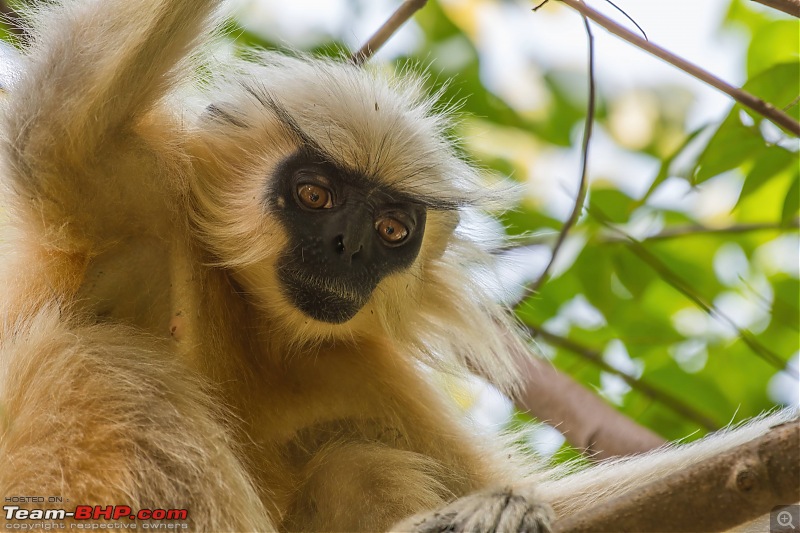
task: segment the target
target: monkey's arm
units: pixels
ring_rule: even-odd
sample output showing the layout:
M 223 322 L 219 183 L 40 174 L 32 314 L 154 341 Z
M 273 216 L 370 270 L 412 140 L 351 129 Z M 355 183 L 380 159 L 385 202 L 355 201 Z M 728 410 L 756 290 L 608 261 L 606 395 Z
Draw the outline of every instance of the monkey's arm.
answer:
M 4 158 L 15 189 L 43 218 L 44 225 L 51 225 L 67 238 L 85 234 L 103 223 L 93 211 L 101 204 L 123 203 L 142 175 L 150 174 L 153 167 L 143 168 L 131 160 L 141 156 L 144 147 L 130 141 L 131 127 L 166 94 L 181 73 L 181 59 L 191 51 L 198 36 L 208 23 L 219 0 L 76 0 L 39 4 L 31 13 L 33 40 L 26 50 L 23 73 L 13 87 L 4 118 Z M 118 153 L 134 150 L 134 157 L 119 159 Z
M 11 231 L 0 240 L 7 249 L 0 274 L 10 287 L 0 295 L 0 305 L 13 321 L 20 303 L 70 299 L 82 284 L 91 261 L 115 243 L 124 243 L 131 257 L 144 248 L 138 240 L 147 234 L 161 240 L 171 228 L 169 218 L 176 200 L 168 195 L 169 179 L 180 171 L 174 152 L 178 131 L 157 127 L 156 122 L 168 123 L 160 113 L 150 112 L 187 70 L 180 59 L 191 52 L 197 38 L 211 20 L 219 0 L 62 0 L 37 3 L 30 13 L 32 42 L 23 52 L 22 71 L 11 88 L 0 117 L 0 162 L 9 185 L 1 201 L 12 219 Z M 147 143 L 132 133 L 135 127 L 157 131 L 156 142 Z M 118 272 L 120 267 L 113 265 L 104 272 Z M 113 257 L 127 257 L 117 249 Z
M 107 145 L 114 143 L 130 123 L 147 110 L 168 90 L 176 76 L 168 74 L 190 50 L 220 0 L 75 0 L 37 9 L 33 17 L 34 39 L 26 54 L 25 71 L 14 88 L 8 128 L 19 136 L 11 140 L 17 149 L 14 154 L 15 169 L 20 173 L 31 174 L 30 165 L 41 170 L 85 171 L 90 161 Z

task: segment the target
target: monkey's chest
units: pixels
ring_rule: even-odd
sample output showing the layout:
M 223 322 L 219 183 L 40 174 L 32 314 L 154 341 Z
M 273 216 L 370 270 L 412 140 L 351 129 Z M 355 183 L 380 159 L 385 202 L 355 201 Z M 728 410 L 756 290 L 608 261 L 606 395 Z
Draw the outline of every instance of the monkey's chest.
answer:
M 86 310 L 100 321 L 109 319 L 143 329 L 158 336 L 164 336 L 169 330 L 171 281 L 167 245 L 156 239 L 144 237 L 122 241 L 94 259 L 88 267 L 77 299 Z

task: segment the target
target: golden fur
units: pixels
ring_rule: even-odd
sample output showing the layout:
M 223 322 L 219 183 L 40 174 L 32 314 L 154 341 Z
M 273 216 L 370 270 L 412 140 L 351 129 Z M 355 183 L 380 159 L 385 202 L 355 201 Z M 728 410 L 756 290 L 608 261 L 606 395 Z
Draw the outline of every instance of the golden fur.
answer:
M 171 103 L 192 89 L 181 84 L 196 62 L 179 62 L 211 22 L 216 1 L 68 1 L 33 12 L 34 41 L 26 50 L 25 71 L 13 88 L 3 118 L 5 175 L 12 181 L 5 197 L 12 219 L 5 241 L 2 350 L 2 403 L 7 426 L 0 437 L 0 455 L 16 467 L 0 471 L 0 493 L 37 495 L 45 488 L 74 502 L 160 507 L 189 505 L 192 524 L 199 529 L 380 530 L 414 512 L 437 507 L 452 498 L 501 481 L 502 457 L 480 452 L 418 367 L 418 359 L 454 370 L 469 358 L 506 381 L 512 373 L 495 330 L 505 317 L 454 263 L 483 261 L 475 245 L 454 235 L 459 207 L 475 196 L 476 178 L 441 135 L 444 124 L 414 83 L 392 83 L 349 64 L 268 55 L 237 63 L 213 80 L 204 80 L 204 99 L 220 110 L 215 115 Z M 278 101 L 302 129 L 347 163 L 394 181 L 413 194 L 446 206 L 430 212 L 421 253 L 412 268 L 385 279 L 356 318 L 339 327 L 310 320 L 285 301 L 271 267 L 287 239 L 262 201 L 272 167 L 298 145 L 298 139 L 278 121 L 267 99 Z M 28 443 L 30 426 L 43 432 Z M 45 416 L 58 425 L 39 424 Z
M 519 341 L 505 313 L 475 281 L 475 273 L 491 263 L 477 245 L 457 229 L 461 212 L 492 202 L 497 195 L 482 188 L 472 168 L 459 159 L 444 133 L 447 123 L 411 77 L 393 81 L 346 63 L 266 54 L 213 67 L 214 76 L 193 80 L 211 61 L 198 46 L 214 25 L 218 2 L 207 0 L 67 0 L 44 5 L 31 13 L 33 42 L 25 49 L 24 72 L 15 83 L 2 112 L 3 205 L 11 216 L 0 273 L 0 495 L 53 494 L 83 504 L 189 509 L 191 526 L 202 531 L 376 531 L 479 490 L 485 491 L 457 503 L 451 518 L 469 528 L 546 529 L 550 514 L 508 454 L 473 437 L 426 376 L 421 365 L 465 372 L 468 362 L 512 392 L 515 373 L 507 344 Z M 344 164 L 401 188 L 430 206 L 422 249 L 412 267 L 383 279 L 364 308 L 342 326 L 317 322 L 300 313 L 285 299 L 274 271 L 275 257 L 291 243 L 262 199 L 276 164 L 302 142 L 305 134 Z M 555 508 L 573 510 L 589 497 L 551 480 Z M 631 487 L 633 474 L 608 490 L 608 495 Z

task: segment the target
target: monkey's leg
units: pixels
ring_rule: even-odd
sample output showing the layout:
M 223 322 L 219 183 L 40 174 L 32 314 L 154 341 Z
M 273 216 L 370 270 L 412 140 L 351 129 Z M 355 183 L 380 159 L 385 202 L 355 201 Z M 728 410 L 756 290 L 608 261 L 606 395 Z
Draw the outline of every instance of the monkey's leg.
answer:
M 188 509 L 188 521 L 196 531 L 274 531 L 220 420 L 223 414 L 203 390 L 203 385 L 166 357 L 162 343 L 124 328 L 107 325 L 71 326 L 52 309 L 44 308 L 15 326 L 6 325 L 0 341 L 0 494 L 61 496 L 72 505 L 127 505 L 134 509 Z
M 440 480 L 447 475 L 441 465 L 425 455 L 397 449 L 375 442 L 344 440 L 336 440 L 323 445 L 312 457 L 300 474 L 301 487 L 284 526 L 288 531 L 383 531 L 399 519 L 417 510 L 439 507 L 452 496 Z

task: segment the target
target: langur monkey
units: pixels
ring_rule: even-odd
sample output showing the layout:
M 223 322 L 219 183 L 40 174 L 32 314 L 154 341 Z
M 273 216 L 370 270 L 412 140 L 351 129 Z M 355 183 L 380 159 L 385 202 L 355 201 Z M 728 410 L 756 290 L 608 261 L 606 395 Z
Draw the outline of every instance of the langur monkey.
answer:
M 672 449 L 672 462 L 629 462 L 558 480 L 530 481 L 512 455 L 471 435 L 432 383 L 425 366 L 456 372 L 471 366 L 512 392 L 516 375 L 508 343 L 521 343 L 505 312 L 475 280 L 475 273 L 490 265 L 486 255 L 458 224 L 465 212 L 490 206 L 504 194 L 484 186 L 447 137 L 447 121 L 411 75 L 392 80 L 345 62 L 261 53 L 215 65 L 206 45 L 219 21 L 219 2 L 211 0 L 61 0 L 38 4 L 30 11 L 31 40 L 24 50 L 24 68 L 2 105 L 2 208 L 9 215 L 0 274 L 0 495 L 58 495 L 76 504 L 188 509 L 190 526 L 197 531 L 383 531 L 393 527 L 426 531 L 548 531 L 554 513 L 570 512 L 630 489 L 638 481 L 719 452 L 719 444 L 700 444 L 684 454 Z M 726 440 L 730 446 L 753 437 L 769 425 L 765 421 Z

